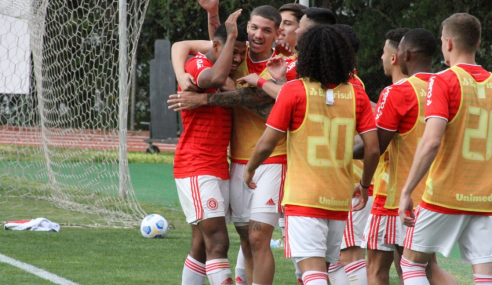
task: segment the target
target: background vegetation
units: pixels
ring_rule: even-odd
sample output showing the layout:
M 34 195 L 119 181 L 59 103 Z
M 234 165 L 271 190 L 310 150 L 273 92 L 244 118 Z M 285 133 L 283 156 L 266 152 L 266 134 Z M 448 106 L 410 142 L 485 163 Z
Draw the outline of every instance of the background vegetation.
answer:
M 329 8 L 337 13 L 340 23 L 349 24 L 357 31 L 361 41 L 361 47 L 358 54 L 359 75 L 365 83 L 367 92 L 372 100 L 376 101 L 382 88 L 390 84 L 390 79 L 384 76 L 380 58 L 385 39 L 385 34 L 388 30 L 400 27 L 415 28 L 419 27 L 429 29 L 439 40 L 440 22 L 452 14 L 458 12 L 466 12 L 474 15 L 482 22 L 482 45 L 476 61 L 488 70 L 492 70 L 492 1 L 486 0 L 328 0 L 310 0 L 310 6 Z M 178 41 L 192 39 L 208 39 L 207 24 L 207 13 L 199 5 L 197 1 L 191 0 L 184 1 L 172 0 L 151 0 L 148 9 L 137 49 L 138 67 L 137 117 L 135 122 L 150 121 L 149 92 L 149 61 L 154 57 L 154 43 L 156 39 L 168 38 L 172 43 Z M 277 0 L 266 1 L 256 0 L 223 0 L 220 4 L 220 17 L 223 22 L 230 13 L 239 8 L 243 8 L 243 14 L 240 18 L 240 22 L 248 20 L 247 16 L 254 7 L 267 4 L 277 8 L 286 3 L 290 3 L 295 1 Z M 442 57 L 439 52 L 435 58 L 433 71 L 437 72 L 446 68 L 442 63 Z

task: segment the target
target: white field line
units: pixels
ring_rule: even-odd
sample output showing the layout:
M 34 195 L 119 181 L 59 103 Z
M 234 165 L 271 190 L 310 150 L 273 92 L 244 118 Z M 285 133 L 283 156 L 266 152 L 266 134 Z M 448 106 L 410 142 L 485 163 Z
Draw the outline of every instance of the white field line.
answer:
M 28 264 L 14 259 L 4 255 L 0 253 L 0 262 L 6 263 L 19 268 L 37 276 L 52 282 L 53 283 L 61 285 L 78 285 L 78 284 L 54 274 L 44 270 Z

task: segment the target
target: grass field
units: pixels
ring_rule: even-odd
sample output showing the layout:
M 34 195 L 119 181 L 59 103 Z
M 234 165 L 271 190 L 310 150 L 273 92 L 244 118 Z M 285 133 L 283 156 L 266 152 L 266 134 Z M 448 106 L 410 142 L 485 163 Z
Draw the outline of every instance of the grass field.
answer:
M 0 254 L 4 255 L 45 270 L 79 284 L 179 284 L 183 264 L 189 249 L 190 230 L 179 207 L 174 181 L 172 177 L 172 168 L 169 157 L 163 158 L 150 158 L 136 159 L 130 165 L 131 179 L 138 199 L 147 213 L 158 213 L 166 217 L 172 227 L 165 239 L 144 239 L 138 229 L 106 229 L 63 227 L 59 233 L 8 231 L 0 231 Z M 0 284 L 53 284 L 53 283 L 0 261 Z M 36 211 L 29 212 L 33 218 L 40 216 L 49 209 L 49 220 L 62 223 L 70 223 L 67 217 L 73 216 L 64 210 L 54 209 L 48 202 L 40 200 L 23 200 L 22 207 L 36 209 Z M 439 258 L 440 265 L 454 275 L 460 284 L 474 284 L 470 266 L 460 264 L 459 252 L 456 248 L 451 259 Z M 274 284 L 296 285 L 292 261 L 283 259 L 283 249 L 273 249 L 276 261 L 276 268 Z M 229 257 L 232 268 L 235 264 L 239 245 L 238 236 L 232 226 L 228 226 L 231 243 Z M 10 199 L 9 203 L 0 205 L 0 213 L 12 215 L 22 210 L 15 207 L 16 199 Z M 398 284 L 398 279 L 394 270 L 391 271 L 391 284 Z M 273 238 L 281 238 L 281 232 L 277 228 Z M 3 187 L 0 183 L 0 195 Z

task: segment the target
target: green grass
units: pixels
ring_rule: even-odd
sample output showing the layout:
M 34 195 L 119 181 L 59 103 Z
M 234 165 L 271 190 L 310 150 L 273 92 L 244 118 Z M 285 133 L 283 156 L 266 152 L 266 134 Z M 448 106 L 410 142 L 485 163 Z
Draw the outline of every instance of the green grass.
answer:
M 42 157 L 24 152 L 23 156 L 17 155 L 20 164 L 24 163 L 23 172 L 12 176 L 1 176 L 0 183 L 0 222 L 10 216 L 19 219 L 28 219 L 38 217 L 45 217 L 63 225 L 59 233 L 32 232 L 26 231 L 0 231 L 0 253 L 29 264 L 36 266 L 70 280 L 82 284 L 179 284 L 183 263 L 189 250 L 191 232 L 180 209 L 172 171 L 172 154 L 161 153 L 157 155 L 139 153 L 129 154 L 131 179 L 137 197 L 143 209 L 148 213 L 159 213 L 166 217 L 172 228 L 164 239 L 144 239 L 138 229 L 107 229 L 67 227 L 68 224 L 84 224 L 84 219 L 97 221 L 98 215 L 82 215 L 57 208 L 51 203 L 42 199 L 30 199 L 10 196 L 8 190 L 13 186 L 23 193 L 40 192 L 47 181 L 41 180 L 37 181 L 18 178 L 22 176 L 37 178 L 35 166 L 41 162 Z M 52 283 L 4 263 L 0 263 L 0 284 L 52 284 Z M 456 248 L 451 259 L 438 258 L 441 266 L 453 274 L 460 284 L 474 284 L 470 266 L 460 264 L 459 252 Z M 296 285 L 292 261 L 283 259 L 283 249 L 273 249 L 276 262 L 276 268 L 274 284 Z M 233 227 L 229 224 L 229 234 L 231 242 L 229 257 L 232 269 L 235 265 L 239 246 L 239 238 Z M 114 160 L 114 153 L 101 154 L 96 151 L 87 151 L 79 154 L 85 158 L 92 158 L 95 165 L 110 158 Z M 0 146 L 0 167 L 17 154 L 16 148 Z M 76 162 L 75 158 L 70 150 L 58 150 L 71 162 Z M 391 272 L 391 284 L 398 284 L 398 278 L 393 268 Z M 281 238 L 280 229 L 275 229 L 274 239 Z M 76 193 L 79 189 L 64 189 Z M 101 185 L 112 181 L 101 180 Z M 34 148 L 29 148 L 29 153 L 34 153 Z

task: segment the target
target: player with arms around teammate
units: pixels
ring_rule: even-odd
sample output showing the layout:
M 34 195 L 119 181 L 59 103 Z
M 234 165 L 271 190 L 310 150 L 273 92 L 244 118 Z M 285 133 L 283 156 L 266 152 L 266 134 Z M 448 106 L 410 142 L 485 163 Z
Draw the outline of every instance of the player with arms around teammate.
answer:
M 362 88 L 347 83 L 355 65 L 355 58 L 352 49 L 344 36 L 335 28 L 328 26 L 316 26 L 307 31 L 298 43 L 299 56 L 297 69 L 300 79 L 288 82 L 283 87 L 267 122 L 267 128 L 258 142 L 245 170 L 244 178 L 250 187 L 255 188 L 255 170 L 270 156 L 278 141 L 288 133 L 288 166 L 284 199 L 282 203 L 285 207 L 286 223 L 286 239 L 285 256 L 295 258 L 303 274 L 302 278 L 305 285 L 328 284 L 326 261 L 331 262 L 338 260 L 340 246 L 353 192 L 352 149 L 355 132 L 359 131 L 366 147 L 364 172 L 361 184 L 369 185 L 379 158 L 378 142 L 370 103 Z M 364 207 L 367 200 L 367 189 L 361 189 L 359 184 L 356 188 L 356 192 L 361 192 L 360 201 L 353 209 L 358 210 Z
M 476 284 L 492 284 L 492 244 L 489 240 L 492 235 L 492 184 L 490 173 L 492 173 L 491 147 L 492 143 L 491 129 L 492 101 L 492 80 L 490 72 L 475 64 L 475 55 L 480 44 L 481 28 L 479 20 L 473 16 L 465 13 L 457 13 L 444 20 L 441 26 L 442 52 L 446 63 L 450 68 L 430 78 L 427 92 L 425 114 L 426 123 L 424 133 L 417 148 L 410 172 L 401 193 L 399 208 L 400 219 L 408 226 L 403 257 L 401 263 L 405 285 L 429 284 L 424 271 L 426 265 L 433 253 L 438 251 L 448 257 L 455 243 L 458 242 L 463 260 L 472 264 Z M 411 194 L 425 175 L 429 170 L 425 191 L 420 204 L 414 214 Z
M 192 245 L 183 270 L 182 285 L 188 285 L 193 284 L 202 285 L 207 275 L 211 285 L 232 284 L 231 273 L 227 256 L 229 242 L 225 220 L 225 213 L 229 206 L 229 173 L 227 157 L 227 150 L 230 138 L 231 122 L 231 110 L 226 108 L 207 106 L 194 110 L 182 112 L 184 130 L 177 147 L 174 162 L 174 175 L 178 190 L 179 197 L 187 222 L 192 226 Z M 211 92 L 224 84 L 231 66 L 233 50 L 238 32 L 236 22 L 242 10 L 238 10 L 229 16 L 225 24 L 217 29 L 214 35 L 213 48 L 205 54 L 199 54 L 188 61 L 185 67 L 186 71 L 194 77 L 198 86 Z

